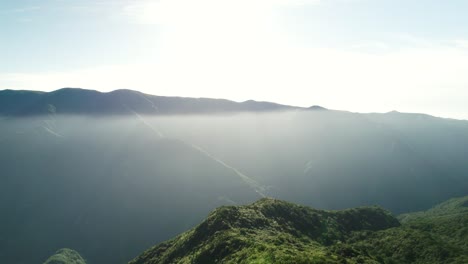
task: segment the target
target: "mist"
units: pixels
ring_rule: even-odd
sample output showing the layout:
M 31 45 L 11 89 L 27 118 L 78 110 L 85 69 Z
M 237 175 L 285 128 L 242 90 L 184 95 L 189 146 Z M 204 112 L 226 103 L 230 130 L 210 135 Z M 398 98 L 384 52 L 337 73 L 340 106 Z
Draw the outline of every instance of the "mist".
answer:
M 59 248 L 67 247 L 75 249 L 92 263 L 124 263 L 145 249 L 192 227 L 218 206 L 250 203 L 262 197 L 272 197 L 330 210 L 377 204 L 398 213 L 426 209 L 436 202 L 467 193 L 468 165 L 463 158 L 468 156 L 468 122 L 435 118 L 430 116 L 395 113 L 383 114 L 357 114 L 346 112 L 320 111 L 291 111 L 268 113 L 238 113 L 203 115 L 175 115 L 159 116 L 143 115 L 113 116 L 45 115 L 33 117 L 4 118 L 0 123 L 0 164 L 2 168 L 0 204 L 4 217 L 0 220 L 0 256 L 8 263 L 38 263 Z M 20 254 L 27 249 L 29 254 Z

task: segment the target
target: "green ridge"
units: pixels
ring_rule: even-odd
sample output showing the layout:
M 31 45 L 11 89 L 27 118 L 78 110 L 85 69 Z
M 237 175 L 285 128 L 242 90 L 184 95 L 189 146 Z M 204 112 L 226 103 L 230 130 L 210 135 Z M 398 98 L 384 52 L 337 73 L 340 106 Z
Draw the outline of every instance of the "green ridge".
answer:
M 229 206 L 219 208 L 212 212 L 205 221 L 195 228 L 170 241 L 161 244 L 148 250 L 130 263 L 134 264 L 149 263 L 306 263 L 314 262 L 333 263 L 344 261 L 346 257 L 332 251 L 327 247 L 345 239 L 354 231 L 363 230 L 379 230 L 392 227 L 399 226 L 399 222 L 387 211 L 377 207 L 365 207 L 340 211 L 329 211 L 317 210 L 274 199 L 264 198 L 253 204 L 246 206 Z
M 129 263 L 132 264 L 181 263 L 201 263 L 205 264 L 216 263 L 468 263 L 468 228 L 468 197 L 453 199 L 441 204 L 426 212 L 407 214 L 400 216 L 402 224 L 387 211 L 378 207 L 364 207 L 338 211 L 324 211 L 269 198 L 264 198 L 253 204 L 244 206 L 227 206 L 216 209 L 197 227 L 174 238 L 149 249 Z
M 81 257 L 79 253 L 75 251 L 70 249 L 65 248 L 59 250 L 52 256 L 49 259 L 44 262 L 44 264 L 86 264 L 86 261 Z

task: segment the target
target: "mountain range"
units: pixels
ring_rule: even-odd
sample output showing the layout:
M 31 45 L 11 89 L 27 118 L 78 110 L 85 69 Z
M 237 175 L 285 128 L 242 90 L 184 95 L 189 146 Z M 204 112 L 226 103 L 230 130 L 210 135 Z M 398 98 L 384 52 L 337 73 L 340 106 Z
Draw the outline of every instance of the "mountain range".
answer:
M 240 103 L 222 99 L 196 98 L 156 96 L 142 93 L 137 91 L 129 90 L 117 90 L 106 93 L 90 90 L 75 88 L 65 88 L 50 92 L 28 91 L 6 90 L 0 91 L 0 115 L 25 116 L 30 116 L 46 114 L 52 111 L 62 114 L 82 114 L 105 115 L 121 115 L 137 113 L 154 115 L 215 113 L 250 111 L 255 112 L 285 110 L 304 109 L 304 108 L 289 106 L 267 102 L 259 102 L 251 100 Z M 317 106 L 312 109 L 323 109 Z
M 60 248 L 71 248 L 83 254 L 89 263 L 126 263 L 146 249 L 195 226 L 212 210 L 220 206 L 249 204 L 263 197 L 272 197 L 324 210 L 339 210 L 361 206 L 379 205 L 396 214 L 425 210 L 447 199 L 468 195 L 468 121 L 438 118 L 427 115 L 393 112 L 382 114 L 363 114 L 331 110 L 319 107 L 301 108 L 264 102 L 249 101 L 241 103 L 224 100 L 150 96 L 134 91 L 122 90 L 106 93 L 80 89 L 63 89 L 50 93 L 26 91 L 0 90 L 0 161 L 0 259 L 6 263 L 18 264 L 41 263 Z

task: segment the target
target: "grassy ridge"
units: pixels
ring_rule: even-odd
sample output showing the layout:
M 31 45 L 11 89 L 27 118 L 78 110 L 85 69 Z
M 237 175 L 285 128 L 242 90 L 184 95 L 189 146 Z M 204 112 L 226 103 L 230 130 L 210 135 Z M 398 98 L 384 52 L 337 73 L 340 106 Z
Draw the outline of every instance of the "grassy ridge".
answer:
M 399 221 L 387 211 L 378 207 L 363 207 L 339 211 L 324 211 L 269 198 L 265 198 L 246 206 L 223 206 L 213 211 L 201 224 L 171 240 L 162 243 L 149 249 L 128 264 L 201 263 L 205 264 L 218 263 L 295 263 L 299 264 L 312 263 L 385 263 L 389 264 L 404 263 L 468 263 L 468 196 L 444 202 L 425 212 L 417 212 L 398 216 Z M 75 251 L 68 249 L 61 249 L 43 264 L 85 264 L 84 259 Z
M 149 263 L 309 263 L 313 262 L 332 263 L 345 261 L 347 256 L 338 251 L 332 251 L 328 246 L 333 245 L 340 241 L 344 240 L 355 231 L 362 230 L 377 230 L 399 226 L 399 222 L 387 211 L 377 207 L 370 208 L 366 207 L 335 212 L 329 211 L 317 210 L 273 199 L 263 199 L 255 203 L 247 206 L 232 206 L 219 208 L 210 214 L 202 224 L 172 240 L 161 244 L 148 250 L 130 263 L 134 264 Z M 349 263 L 358 263 L 353 260 Z M 364 257 L 367 261 L 371 259 Z
M 317 210 L 274 199 L 262 199 L 252 205 L 221 207 L 212 212 L 205 221 L 195 228 L 182 234 L 174 239 L 160 244 L 148 250 L 133 260 L 130 264 L 183 263 L 367 263 L 468 263 L 468 226 L 468 197 L 450 200 L 427 211 L 399 216 L 401 223 L 388 212 L 378 207 L 366 207 L 337 211 L 329 211 Z
M 85 260 L 81 257 L 79 253 L 75 251 L 70 249 L 65 248 L 59 250 L 52 256 L 47 260 L 43 263 L 46 264 L 86 264 Z

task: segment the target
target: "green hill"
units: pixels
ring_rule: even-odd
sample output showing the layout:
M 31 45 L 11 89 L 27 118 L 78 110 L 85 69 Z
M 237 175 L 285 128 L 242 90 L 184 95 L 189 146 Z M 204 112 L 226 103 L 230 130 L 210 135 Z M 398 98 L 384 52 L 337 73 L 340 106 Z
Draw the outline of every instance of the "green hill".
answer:
M 468 220 L 467 197 L 454 199 L 435 207 L 427 212 L 401 215 L 403 225 L 387 211 L 377 207 L 365 207 L 336 211 L 317 210 L 307 207 L 269 198 L 265 198 L 246 206 L 227 206 L 216 209 L 201 224 L 171 240 L 151 248 L 133 260 L 129 264 L 184 263 L 359 263 L 467 263 Z
M 183 234 L 172 240 L 161 244 L 147 251 L 130 263 L 134 264 L 149 263 L 308 263 L 312 261 L 323 262 L 335 262 L 345 259 L 337 253 L 333 252 L 326 247 L 346 239 L 353 231 L 364 230 L 379 230 L 399 226 L 399 222 L 386 211 L 382 209 L 366 207 L 334 212 L 330 211 L 317 210 L 277 200 L 266 198 L 247 206 L 232 206 L 219 208 L 210 214 L 206 220 L 194 229 Z
M 424 220 L 424 219 L 428 220 L 437 221 L 458 216 L 465 215 L 468 211 L 468 196 L 463 197 L 451 199 L 447 201 L 437 205 L 427 211 L 404 214 L 401 215 L 397 218 L 403 223 L 413 223 L 419 220 Z
M 352 238 L 348 239 L 348 244 L 352 245 L 354 249 L 365 252 L 380 262 L 387 263 L 468 263 L 468 196 L 460 198 L 452 199 L 438 205 L 427 211 L 400 215 L 398 218 L 402 223 L 401 227 L 372 233 L 368 232 L 355 233 Z
M 52 256 L 49 259 L 44 262 L 44 264 L 86 264 L 86 261 L 81 257 L 79 253 L 75 251 L 70 249 L 65 248 L 59 250 Z

